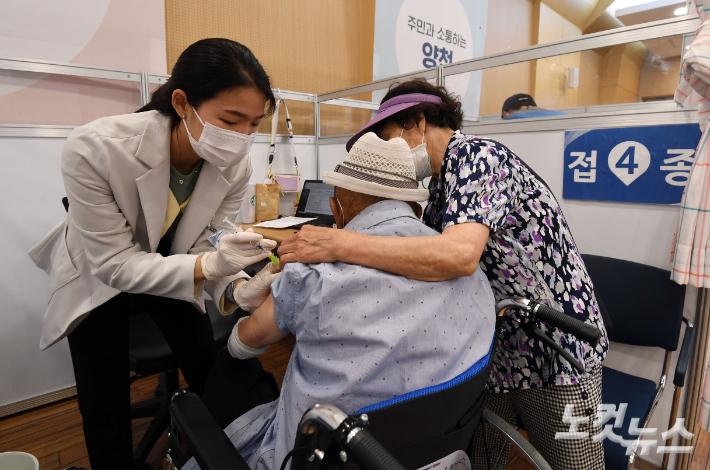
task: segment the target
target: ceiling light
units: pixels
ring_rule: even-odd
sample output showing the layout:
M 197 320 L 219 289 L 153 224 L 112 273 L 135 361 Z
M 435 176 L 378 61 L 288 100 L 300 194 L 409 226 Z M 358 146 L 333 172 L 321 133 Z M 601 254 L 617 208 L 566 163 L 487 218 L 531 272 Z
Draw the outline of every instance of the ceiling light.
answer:
M 686 7 L 682 7 L 680 8 L 679 8 L 674 11 L 674 15 L 679 16 L 681 16 L 686 15 L 687 9 Z

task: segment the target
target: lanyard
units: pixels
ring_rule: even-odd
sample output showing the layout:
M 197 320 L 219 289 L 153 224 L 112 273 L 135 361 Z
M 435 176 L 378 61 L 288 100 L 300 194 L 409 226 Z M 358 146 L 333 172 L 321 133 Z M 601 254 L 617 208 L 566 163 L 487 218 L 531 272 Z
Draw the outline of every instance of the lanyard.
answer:
M 294 161 L 296 171 L 296 175 L 300 178 L 294 143 L 294 138 L 292 129 L 292 125 L 289 113 L 284 99 L 277 95 L 278 97 L 275 110 L 273 115 L 270 142 L 269 164 L 266 178 L 273 179 L 274 175 L 272 171 L 272 166 L 275 153 L 275 141 L 278 123 L 278 118 L 280 105 L 283 104 L 286 115 L 286 122 L 291 151 Z

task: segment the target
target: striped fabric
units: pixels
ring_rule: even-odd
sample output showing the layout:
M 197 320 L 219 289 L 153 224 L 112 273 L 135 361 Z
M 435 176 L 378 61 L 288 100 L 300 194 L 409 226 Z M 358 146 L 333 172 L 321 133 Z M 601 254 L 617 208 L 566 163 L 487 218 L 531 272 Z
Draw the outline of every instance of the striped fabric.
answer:
M 386 186 L 397 188 L 413 189 L 417 189 L 418 185 L 417 182 L 397 180 L 382 178 L 347 167 L 347 162 L 344 161 L 345 165 L 336 165 L 335 172 L 350 176 L 365 181 L 372 182 Z
M 697 106 L 699 123 L 703 132 L 690 173 L 689 179 L 683 194 L 679 219 L 671 249 L 672 279 L 680 284 L 688 284 L 700 287 L 710 287 L 710 261 L 707 250 L 710 233 L 710 148 L 708 144 L 710 128 L 707 124 L 710 114 L 710 21 L 706 21 L 710 15 L 710 7 L 706 10 L 703 2 L 710 4 L 710 0 L 693 0 L 694 5 L 702 21 L 695 38 L 686 53 L 682 67 L 682 78 L 675 95 L 676 102 L 682 107 Z

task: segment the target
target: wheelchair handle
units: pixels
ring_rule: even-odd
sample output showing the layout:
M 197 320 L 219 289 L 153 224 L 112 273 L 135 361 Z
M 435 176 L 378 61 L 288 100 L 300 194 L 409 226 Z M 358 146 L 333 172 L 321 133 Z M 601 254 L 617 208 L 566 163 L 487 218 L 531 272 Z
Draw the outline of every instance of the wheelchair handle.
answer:
M 583 322 L 573 317 L 534 300 L 524 299 L 506 299 L 499 302 L 496 306 L 497 315 L 501 315 L 502 311 L 509 308 L 521 311 L 520 316 L 522 321 L 544 321 L 550 325 L 589 343 L 593 347 L 597 346 L 601 337 L 601 331 L 594 326 Z
M 532 309 L 532 313 L 537 319 L 545 322 L 567 333 L 572 334 L 579 339 L 587 342 L 593 347 L 597 346 L 601 337 L 601 331 L 594 326 L 583 322 L 571 316 L 556 310 L 548 306 L 532 300 L 529 305 Z
M 355 428 L 351 432 L 347 439 L 346 448 L 350 454 L 360 467 L 369 470 L 406 470 L 404 466 L 375 439 L 366 429 L 360 428 Z
M 356 418 L 348 415 L 337 407 L 330 405 L 317 404 L 310 407 L 304 414 L 299 424 L 299 432 L 305 434 L 312 432 L 311 426 L 315 424 L 324 426 L 331 434 L 334 441 L 342 450 L 340 454 L 341 462 L 345 462 L 349 454 L 359 465 L 362 469 L 371 470 L 407 470 L 364 428 L 369 422 L 366 414 L 361 414 Z M 314 455 L 323 460 L 323 454 L 322 450 L 314 449 Z

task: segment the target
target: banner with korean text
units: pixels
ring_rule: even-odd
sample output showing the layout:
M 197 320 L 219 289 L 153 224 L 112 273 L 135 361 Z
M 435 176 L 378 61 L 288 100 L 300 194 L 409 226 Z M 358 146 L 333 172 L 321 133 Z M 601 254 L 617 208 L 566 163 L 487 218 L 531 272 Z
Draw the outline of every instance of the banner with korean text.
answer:
M 401 74 L 462 61 L 483 55 L 484 51 L 488 0 L 465 1 L 459 0 L 378 0 L 376 4 L 375 35 L 373 58 L 373 81 Z M 482 72 L 476 72 L 447 76 L 445 84 L 448 90 L 460 96 L 465 114 L 478 115 Z M 373 92 L 373 101 L 379 102 L 387 91 Z
M 565 133 L 564 177 L 563 182 L 563 199 L 573 199 L 679 205 L 701 134 L 697 124 L 674 125 L 571 131 Z

